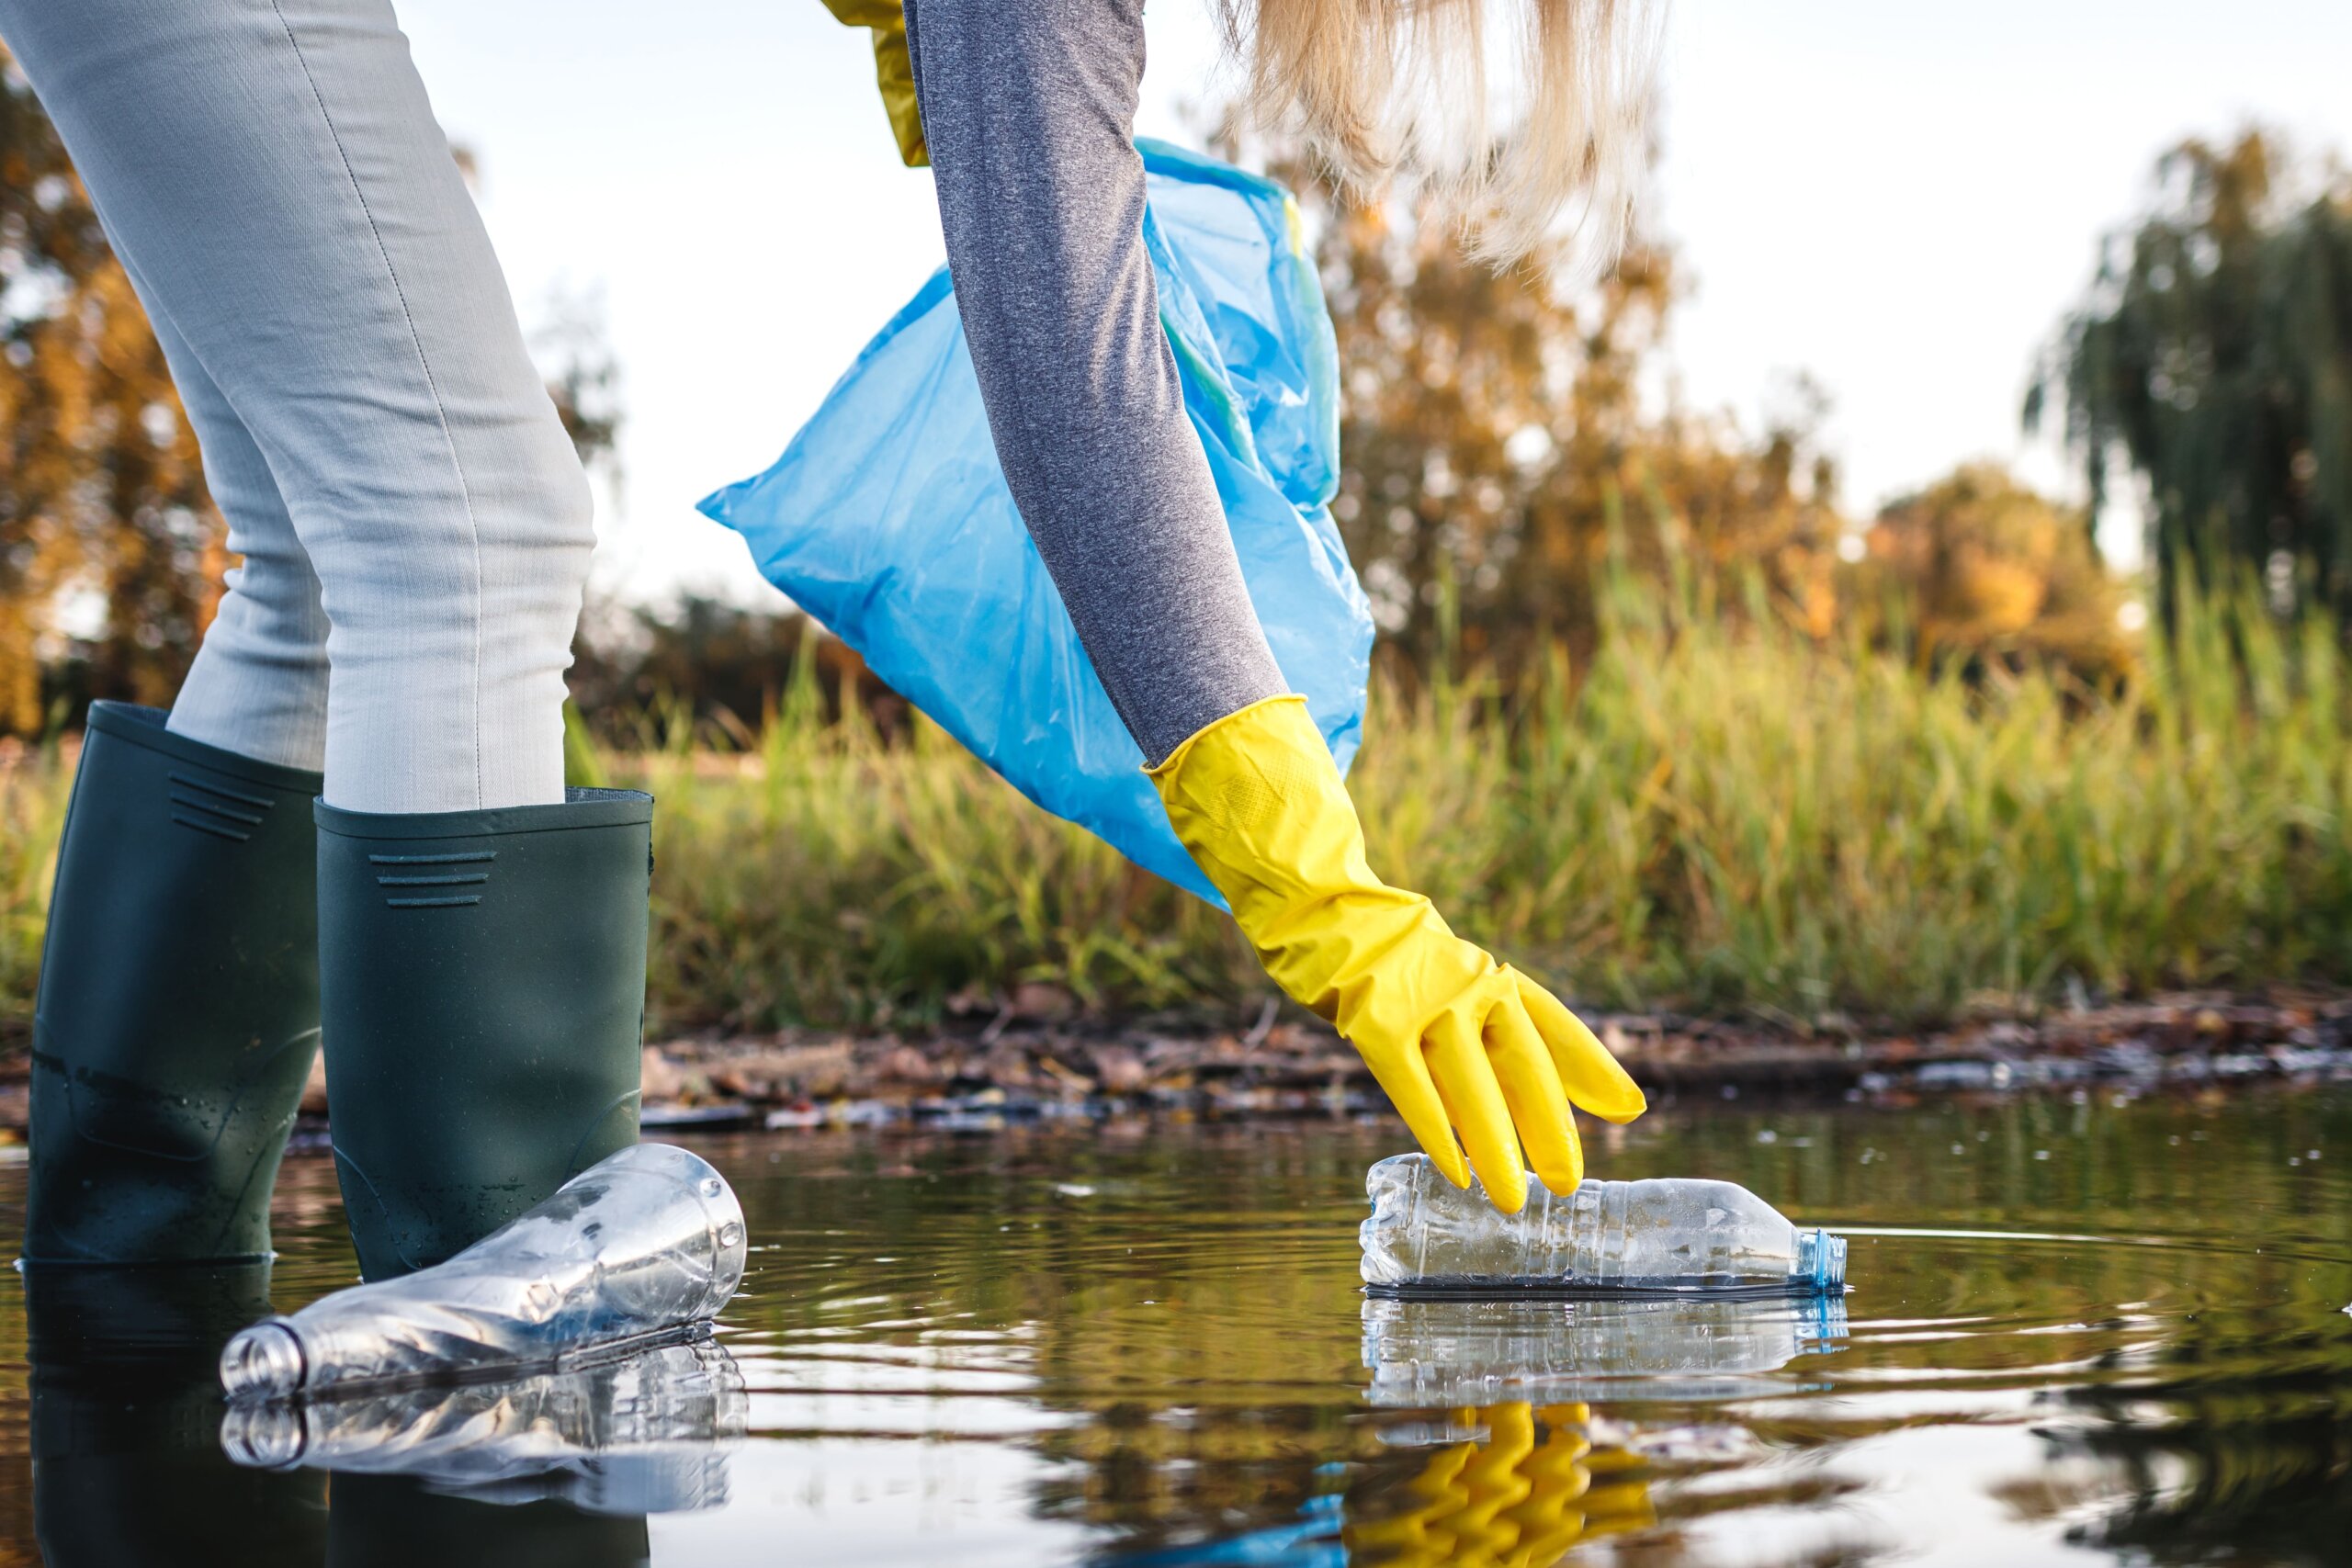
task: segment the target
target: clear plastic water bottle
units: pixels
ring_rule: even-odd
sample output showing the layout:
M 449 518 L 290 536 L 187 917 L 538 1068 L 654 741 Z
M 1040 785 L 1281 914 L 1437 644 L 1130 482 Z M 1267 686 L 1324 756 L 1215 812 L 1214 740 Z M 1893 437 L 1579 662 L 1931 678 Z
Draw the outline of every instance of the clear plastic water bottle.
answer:
M 525 1502 L 557 1496 L 591 1514 L 634 1515 L 711 1508 L 727 1501 L 726 1452 L 745 1432 L 749 1400 L 741 1371 L 722 1348 L 707 1339 L 654 1348 L 592 1369 L 493 1382 L 383 1390 L 325 1400 L 245 1402 L 230 1406 L 220 1429 L 220 1448 L 241 1467 L 412 1476 L 445 1492 L 492 1502 Z
M 1373 1374 L 1367 1394 L 1374 1404 L 1427 1409 L 1490 1404 L 1511 1400 L 1553 1404 L 1624 1399 L 1715 1400 L 1758 1396 L 1783 1391 L 1767 1377 L 1804 1355 L 1838 1348 L 1847 1334 L 1846 1302 L 1835 1293 L 1757 1299 L 1713 1294 L 1622 1296 L 1577 1300 L 1367 1298 L 1362 1308 L 1363 1363 Z
M 619 1151 L 571 1179 L 548 1200 L 438 1266 L 332 1294 L 288 1316 L 266 1318 L 231 1338 L 220 1358 L 221 1383 L 232 1400 L 333 1394 L 373 1386 L 569 1368 L 691 1334 L 713 1318 L 740 1285 L 746 1264 L 746 1233 L 741 1205 L 721 1175 L 699 1156 L 674 1146 L 642 1143 Z
M 1362 1279 L 1374 1292 L 1497 1294 L 1528 1291 L 1812 1293 L 1843 1291 L 1846 1241 L 1821 1230 L 1801 1230 L 1752 1193 L 1733 1183 L 1705 1179 L 1587 1180 L 1566 1196 L 1554 1195 L 1530 1174 L 1527 1204 L 1518 1215 L 1504 1215 L 1474 1180 L 1467 1190 L 1454 1188 L 1423 1154 L 1386 1158 L 1369 1168 L 1366 1186 L 1373 1211 L 1360 1228 Z

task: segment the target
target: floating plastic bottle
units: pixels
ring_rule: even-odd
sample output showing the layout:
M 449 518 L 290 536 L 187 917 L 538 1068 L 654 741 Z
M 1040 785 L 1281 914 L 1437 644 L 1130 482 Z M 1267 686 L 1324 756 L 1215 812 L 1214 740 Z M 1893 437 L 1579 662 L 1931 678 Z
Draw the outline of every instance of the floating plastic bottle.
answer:
M 1374 1292 L 1502 1295 L 1528 1292 L 1571 1293 L 1620 1292 L 1771 1294 L 1843 1292 L 1845 1238 L 1796 1226 L 1736 1183 L 1702 1179 L 1587 1180 L 1565 1197 L 1553 1194 L 1530 1173 L 1527 1205 L 1517 1216 L 1501 1213 L 1476 1181 L 1466 1190 L 1454 1188 L 1423 1154 L 1381 1160 L 1368 1170 L 1366 1187 L 1373 1212 L 1360 1228 L 1362 1278 Z
M 746 1235 L 741 1206 L 724 1179 L 702 1158 L 673 1145 L 642 1144 L 619 1151 L 577 1176 L 546 1201 L 441 1264 L 401 1278 L 357 1286 L 240 1331 L 221 1352 L 220 1382 L 232 1400 L 338 1393 L 373 1387 L 568 1369 L 625 1356 L 639 1348 L 695 1337 L 733 1294 L 745 1272 Z
M 745 1432 L 748 1399 L 740 1368 L 715 1341 L 661 1346 L 593 1369 L 494 1382 L 364 1392 L 325 1400 L 245 1402 L 231 1405 L 220 1429 L 220 1447 L 241 1467 L 411 1476 L 444 1492 L 492 1502 L 520 1503 L 557 1496 L 589 1513 L 630 1515 L 708 1509 L 727 1501 L 726 1452 Z
M 1838 1294 L 1758 1299 L 1713 1294 L 1622 1295 L 1578 1300 L 1367 1299 L 1363 1305 L 1363 1363 L 1373 1374 L 1366 1396 L 1374 1405 L 1436 1409 L 1520 1400 L 1546 1404 L 1624 1399 L 1716 1400 L 1756 1396 L 1781 1391 L 1768 1376 L 1804 1355 L 1838 1348 L 1847 1334 L 1846 1303 Z

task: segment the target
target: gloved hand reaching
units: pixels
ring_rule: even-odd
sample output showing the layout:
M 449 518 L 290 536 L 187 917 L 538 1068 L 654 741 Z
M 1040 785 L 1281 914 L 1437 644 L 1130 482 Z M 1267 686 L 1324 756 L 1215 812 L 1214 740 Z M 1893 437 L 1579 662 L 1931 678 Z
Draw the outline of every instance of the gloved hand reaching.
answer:
M 1456 1185 L 1467 1185 L 1470 1166 L 1505 1213 L 1523 1208 L 1528 1191 L 1520 1151 L 1548 1188 L 1566 1194 L 1582 1179 L 1583 1164 L 1569 1104 L 1621 1124 L 1646 1109 L 1642 1092 L 1595 1035 L 1548 991 L 1454 935 L 1426 897 L 1384 885 L 1370 870 L 1354 807 L 1302 697 L 1285 696 L 1256 703 L 1194 734 L 1151 773 L 1177 835 L 1223 895 L 1271 976 L 1290 996 L 1330 1021 L 1359 1052 L 1430 1157 Z

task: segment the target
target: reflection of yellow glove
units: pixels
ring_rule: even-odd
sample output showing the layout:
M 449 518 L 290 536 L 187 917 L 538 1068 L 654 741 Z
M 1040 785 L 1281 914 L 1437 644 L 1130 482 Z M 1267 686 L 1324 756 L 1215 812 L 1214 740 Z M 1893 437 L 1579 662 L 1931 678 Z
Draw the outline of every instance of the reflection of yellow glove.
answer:
M 1550 1431 L 1544 1445 L 1529 1452 L 1519 1467 L 1527 1487 L 1526 1498 L 1500 1515 L 1497 1526 L 1512 1530 L 1512 1560 L 1538 1566 L 1554 1563 L 1588 1533 L 1588 1510 L 1583 1506 L 1590 1478 L 1585 1461 L 1591 1447 L 1582 1428 L 1587 1416 L 1583 1406 L 1548 1408 L 1541 1413 Z M 1506 1406 L 1488 1411 L 1489 1427 L 1498 1442 L 1501 1429 L 1498 1420 Z
M 1286 993 L 1333 1023 L 1358 1051 L 1430 1158 L 1458 1186 L 1469 1179 L 1452 1125 L 1498 1208 L 1517 1213 L 1527 1199 L 1521 1147 L 1547 1188 L 1566 1194 L 1582 1179 L 1583 1163 L 1569 1111 L 1570 1101 L 1611 1122 L 1628 1122 L 1646 1108 L 1643 1094 L 1602 1044 L 1551 994 L 1453 934 L 1425 897 L 1387 886 L 1369 870 L 1355 809 L 1302 697 L 1283 696 L 1254 704 L 1193 735 L 1151 773 L 1178 836 L 1225 898 L 1272 978 Z
M 1404 1568 L 1451 1563 L 1464 1556 L 1467 1545 L 1452 1526 L 1469 1499 L 1458 1474 L 1477 1451 L 1476 1443 L 1451 1444 L 1431 1455 L 1420 1473 L 1404 1487 L 1406 1506 L 1392 1516 L 1368 1522 L 1351 1519 L 1343 1525 L 1343 1540 L 1351 1559 Z
M 904 163 L 909 166 L 924 166 L 929 161 L 920 115 L 900 0 L 823 0 L 829 10 L 843 25 L 871 28 L 878 86 Z
M 1577 1543 L 1594 1536 L 1645 1526 L 1653 1520 L 1638 1457 L 1620 1450 L 1594 1454 L 1583 1429 L 1589 1412 L 1579 1404 L 1535 1410 L 1521 1401 L 1457 1414 L 1462 1424 L 1485 1424 L 1487 1440 L 1450 1445 L 1430 1455 L 1420 1472 L 1398 1489 L 1402 1510 L 1386 1513 L 1381 1495 L 1351 1493 L 1343 1538 L 1351 1561 L 1399 1568 L 1547 1568 Z M 1618 1478 L 1606 1492 L 1593 1484 L 1594 1473 L 1604 1470 Z M 1535 1437 L 1538 1414 L 1548 1432 L 1539 1446 Z M 1382 1517 L 1356 1517 L 1360 1506 Z
M 1534 1486 L 1521 1470 L 1536 1449 L 1532 1410 L 1526 1402 L 1515 1402 L 1485 1410 L 1489 1437 L 1484 1446 L 1464 1445 L 1473 1451 L 1459 1472 L 1464 1502 L 1458 1513 L 1449 1522 L 1460 1543 L 1481 1546 L 1498 1557 L 1517 1541 L 1518 1525 L 1502 1517 L 1530 1502 Z M 1584 1490 L 1577 1483 L 1571 1496 Z
M 1657 1521 L 1645 1474 L 1648 1462 L 1640 1455 L 1621 1448 L 1594 1452 L 1584 1461 L 1590 1480 L 1583 1501 L 1587 1518 L 1585 1533 L 1589 1536 L 1646 1529 Z

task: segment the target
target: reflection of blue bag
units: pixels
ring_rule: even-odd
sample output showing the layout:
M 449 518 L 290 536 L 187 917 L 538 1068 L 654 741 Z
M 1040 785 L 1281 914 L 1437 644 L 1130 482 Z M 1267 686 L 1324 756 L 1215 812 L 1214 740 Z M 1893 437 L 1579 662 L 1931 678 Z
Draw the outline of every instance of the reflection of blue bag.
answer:
M 1039 805 L 1097 833 L 1138 863 L 1214 901 L 1216 896 L 1178 840 L 1005 488 L 944 268 L 873 340 L 774 468 L 704 499 L 701 510 L 741 533 L 766 578 L 864 657 L 872 670 Z M 1360 741 L 1373 626 L 1367 604 L 1327 508 L 1337 477 L 1336 347 L 1320 288 L 1285 193 L 1262 178 L 1148 141 L 1147 245 L 1193 423 L 1204 446 L 1257 613 L 1286 682 L 1302 694 L 1343 770 Z

